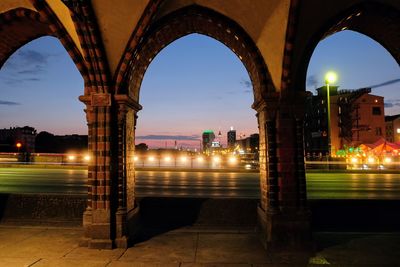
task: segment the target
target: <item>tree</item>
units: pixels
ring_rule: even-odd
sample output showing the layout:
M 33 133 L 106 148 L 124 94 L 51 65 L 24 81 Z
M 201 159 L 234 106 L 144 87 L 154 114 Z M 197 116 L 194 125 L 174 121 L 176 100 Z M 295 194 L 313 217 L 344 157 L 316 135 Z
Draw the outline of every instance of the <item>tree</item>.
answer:
M 54 135 L 45 131 L 41 131 L 36 137 L 35 142 L 35 148 L 36 152 L 47 153 L 56 153 L 57 151 L 57 144 L 56 139 Z
M 135 149 L 137 151 L 147 151 L 148 149 L 148 145 L 144 143 L 141 143 L 137 145 L 136 144 Z

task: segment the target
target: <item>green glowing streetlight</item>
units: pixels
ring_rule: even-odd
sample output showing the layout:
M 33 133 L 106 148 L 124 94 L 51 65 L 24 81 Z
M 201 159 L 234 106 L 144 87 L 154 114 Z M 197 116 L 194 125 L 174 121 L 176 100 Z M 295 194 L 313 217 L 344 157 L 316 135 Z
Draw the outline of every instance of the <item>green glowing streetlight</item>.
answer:
M 328 152 L 329 158 L 331 155 L 331 129 L 330 102 L 330 84 L 333 84 L 337 79 L 337 75 L 335 72 L 331 71 L 330 71 L 325 74 L 325 82 L 327 90 L 327 109 L 328 123 L 327 127 L 328 127 L 327 131 L 328 141 Z
M 325 83 L 329 85 L 330 84 L 335 83 L 337 79 L 337 74 L 335 72 L 331 71 L 330 71 L 326 73 L 325 78 Z

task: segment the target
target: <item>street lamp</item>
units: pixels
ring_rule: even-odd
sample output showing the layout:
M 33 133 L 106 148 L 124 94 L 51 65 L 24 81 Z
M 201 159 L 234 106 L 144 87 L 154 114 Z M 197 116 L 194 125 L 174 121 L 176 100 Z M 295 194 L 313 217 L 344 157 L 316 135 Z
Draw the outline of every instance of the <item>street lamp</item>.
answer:
M 337 75 L 335 72 L 331 71 L 328 71 L 325 76 L 325 80 L 327 91 L 327 109 L 328 123 L 327 127 L 328 127 L 327 131 L 328 141 L 328 155 L 330 158 L 331 154 L 331 125 L 330 106 L 330 84 L 334 83 L 337 79 Z
M 16 145 L 18 153 L 19 153 L 20 149 L 22 146 L 22 145 L 19 141 Z

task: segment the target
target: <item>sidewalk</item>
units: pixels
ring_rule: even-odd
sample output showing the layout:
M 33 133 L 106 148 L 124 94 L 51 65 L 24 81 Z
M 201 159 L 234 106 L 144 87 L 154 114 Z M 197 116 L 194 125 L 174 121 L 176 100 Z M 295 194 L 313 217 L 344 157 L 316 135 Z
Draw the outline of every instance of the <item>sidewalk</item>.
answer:
M 0 266 L 75 266 L 111 267 L 122 266 L 160 266 L 164 267 L 215 266 L 246 267 L 277 266 L 400 266 L 400 233 L 367 233 L 315 233 L 314 238 L 317 244 L 317 253 L 305 263 L 300 262 L 296 255 L 286 255 L 270 256 L 263 248 L 255 234 L 251 232 L 228 231 L 216 233 L 208 231 L 177 230 L 160 235 L 139 243 L 129 249 L 99 250 L 78 247 L 78 241 L 82 235 L 82 228 L 21 227 L 0 225 Z

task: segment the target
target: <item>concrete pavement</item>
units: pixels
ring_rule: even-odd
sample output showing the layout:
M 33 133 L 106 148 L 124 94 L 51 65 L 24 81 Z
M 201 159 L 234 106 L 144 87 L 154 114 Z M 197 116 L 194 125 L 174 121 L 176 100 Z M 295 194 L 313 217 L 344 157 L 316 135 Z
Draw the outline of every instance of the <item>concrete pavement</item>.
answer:
M 139 242 L 127 249 L 101 250 L 90 249 L 78 246 L 78 242 L 83 232 L 80 227 L 69 228 L 55 227 L 29 227 L 0 225 L 0 266 L 75 266 L 111 267 L 126 266 L 171 266 L 178 267 L 201 266 L 259 267 L 264 266 L 400 266 L 400 233 L 314 233 L 317 249 L 315 255 L 303 261 L 301 255 L 290 254 L 270 255 L 263 248 L 254 232 L 248 231 L 199 231 L 187 229 L 181 229 L 161 234 Z

